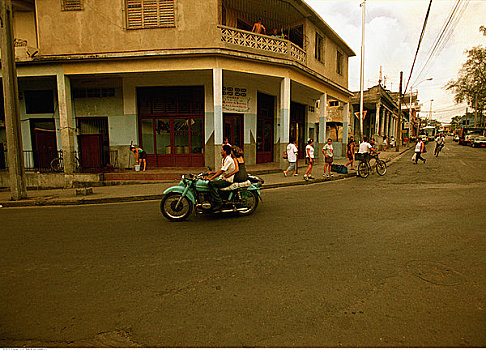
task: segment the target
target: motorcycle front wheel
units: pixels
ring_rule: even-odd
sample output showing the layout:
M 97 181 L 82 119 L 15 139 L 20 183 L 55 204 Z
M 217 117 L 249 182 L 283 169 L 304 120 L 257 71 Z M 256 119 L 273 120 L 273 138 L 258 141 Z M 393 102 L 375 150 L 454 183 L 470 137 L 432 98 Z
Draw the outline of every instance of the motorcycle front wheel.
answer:
M 245 190 L 241 190 L 238 195 L 237 199 L 235 201 L 235 206 L 237 210 L 239 215 L 243 216 L 247 216 L 252 214 L 256 209 L 258 205 L 258 195 L 253 191 Z
M 162 213 L 168 220 L 173 221 L 182 221 L 188 218 L 192 211 L 193 206 L 191 202 L 187 197 L 182 197 L 181 193 L 169 193 L 163 198 L 161 202 L 160 207 Z

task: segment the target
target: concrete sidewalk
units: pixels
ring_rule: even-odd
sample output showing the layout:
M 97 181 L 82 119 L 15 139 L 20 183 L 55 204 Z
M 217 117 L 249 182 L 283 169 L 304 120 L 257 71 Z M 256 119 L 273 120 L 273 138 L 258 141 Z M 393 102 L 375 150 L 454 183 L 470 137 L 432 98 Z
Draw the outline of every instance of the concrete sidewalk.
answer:
M 165 189 L 178 183 L 178 181 L 167 181 L 163 182 L 158 182 L 142 184 L 118 185 L 114 186 L 92 187 L 93 193 L 88 195 L 76 195 L 76 189 L 29 190 L 27 193 L 28 198 L 20 201 L 10 201 L 10 192 L 6 191 L 0 193 L 0 207 L 9 207 L 45 206 L 60 205 L 75 205 L 105 203 L 127 202 L 132 201 L 156 200 L 161 199 Z M 337 180 L 356 176 L 356 170 L 350 170 L 348 174 L 334 174 L 334 176 L 329 178 L 322 176 L 323 172 L 323 161 L 321 161 L 313 167 L 313 175 L 316 179 L 306 181 L 302 178 L 307 166 L 299 166 L 299 175 L 285 177 L 280 170 L 276 170 L 272 173 L 265 172 L 265 174 L 254 172 L 264 179 L 263 189 L 300 185 L 304 185 L 321 182 Z M 388 151 L 382 151 L 379 158 L 383 160 L 389 165 L 399 159 L 404 153 L 411 149 L 404 146 L 400 152 Z M 337 159 L 334 164 L 344 165 L 348 159 Z M 355 168 L 357 168 L 357 163 L 355 162 Z

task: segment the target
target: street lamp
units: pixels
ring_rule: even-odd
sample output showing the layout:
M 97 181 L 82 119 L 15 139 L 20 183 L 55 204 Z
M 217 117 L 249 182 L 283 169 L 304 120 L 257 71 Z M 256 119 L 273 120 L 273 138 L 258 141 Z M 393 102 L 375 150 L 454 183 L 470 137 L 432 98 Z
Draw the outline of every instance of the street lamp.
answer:
M 409 118 L 408 139 L 410 145 L 411 137 L 411 130 L 412 112 L 412 100 L 413 86 L 411 86 L 410 91 L 410 101 Z M 423 80 L 416 84 L 415 87 L 417 91 L 417 95 L 418 95 L 418 91 L 417 86 L 421 84 L 421 83 L 425 81 L 430 81 L 434 79 L 432 77 Z M 417 137 L 418 135 L 418 128 L 417 130 Z

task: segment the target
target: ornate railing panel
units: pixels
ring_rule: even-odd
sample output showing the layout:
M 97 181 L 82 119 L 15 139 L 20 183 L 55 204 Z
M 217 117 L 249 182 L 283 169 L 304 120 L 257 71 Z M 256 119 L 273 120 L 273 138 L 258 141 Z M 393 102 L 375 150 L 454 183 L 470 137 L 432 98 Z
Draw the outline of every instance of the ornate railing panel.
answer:
M 222 26 L 218 26 L 221 34 L 221 41 L 225 43 L 236 45 L 258 50 L 261 50 L 271 54 L 275 54 L 284 55 L 291 59 L 299 62 L 305 65 L 306 63 L 306 52 L 291 42 L 287 40 L 271 36 L 263 35 L 228 27 Z

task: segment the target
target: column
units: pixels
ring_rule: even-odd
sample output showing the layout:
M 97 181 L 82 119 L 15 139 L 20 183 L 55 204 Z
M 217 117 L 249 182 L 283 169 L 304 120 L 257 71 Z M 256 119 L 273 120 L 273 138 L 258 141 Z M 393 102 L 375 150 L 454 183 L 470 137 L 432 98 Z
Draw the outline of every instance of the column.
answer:
M 280 89 L 280 121 L 279 119 L 280 128 L 279 132 L 280 138 L 278 157 L 280 160 L 280 165 L 281 169 L 287 168 L 288 165 L 286 160 L 281 157 L 287 146 L 289 142 L 290 130 L 290 110 L 291 88 L 291 83 L 290 78 L 286 77 L 282 79 Z
M 389 137 L 391 136 L 389 132 L 390 117 L 390 113 L 387 109 L 385 112 L 385 134 L 388 138 Z
M 223 122 L 222 99 L 222 89 L 223 85 L 222 68 L 213 68 L 213 95 L 214 117 L 214 150 L 215 168 L 218 169 L 221 167 L 221 161 L 220 163 L 221 156 L 220 152 L 223 141 Z
M 348 140 L 348 130 L 350 114 L 349 108 L 350 110 L 350 103 L 348 102 L 344 104 L 343 113 L 343 130 L 342 151 L 342 156 L 346 156 Z
M 381 103 L 377 103 L 376 106 L 376 112 L 375 117 L 376 121 L 375 126 L 375 133 L 376 135 L 380 135 L 380 123 Z
M 315 148 L 320 150 L 324 145 L 327 141 L 327 116 L 328 110 L 327 93 L 325 93 L 320 96 L 319 113 L 319 129 L 318 146 Z
M 72 112 L 71 89 L 70 81 L 69 77 L 65 76 L 63 72 L 59 72 L 57 75 L 57 86 L 59 110 L 59 117 L 61 140 L 61 148 L 63 152 L 64 166 L 64 171 L 65 175 L 73 175 L 75 170 L 74 149 L 74 120 Z M 73 184 L 69 179 L 66 179 L 66 186 L 69 187 Z

